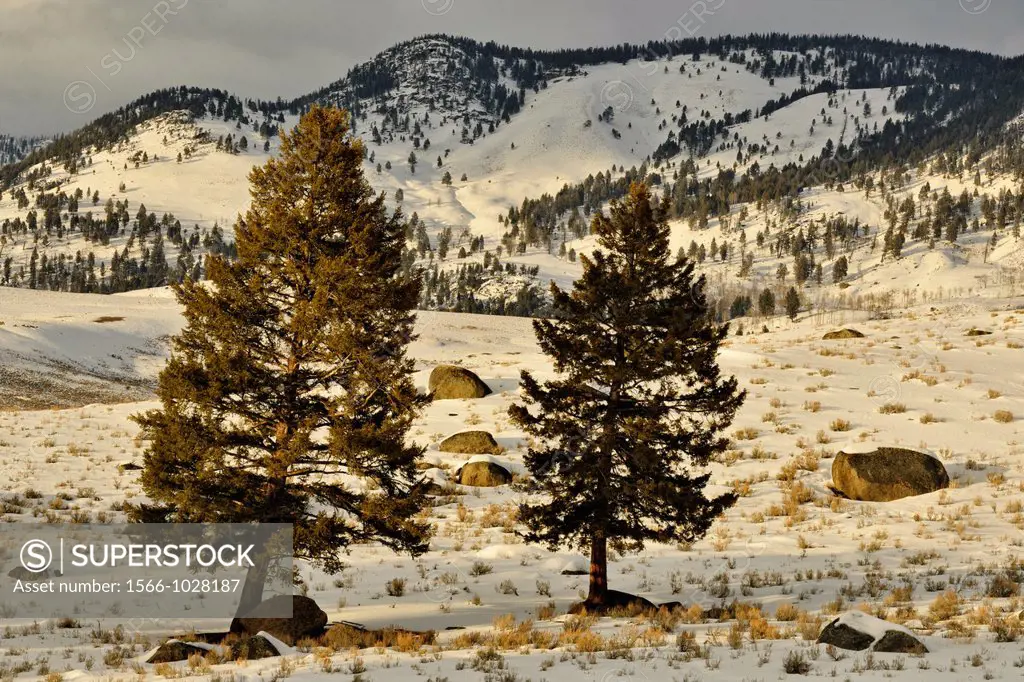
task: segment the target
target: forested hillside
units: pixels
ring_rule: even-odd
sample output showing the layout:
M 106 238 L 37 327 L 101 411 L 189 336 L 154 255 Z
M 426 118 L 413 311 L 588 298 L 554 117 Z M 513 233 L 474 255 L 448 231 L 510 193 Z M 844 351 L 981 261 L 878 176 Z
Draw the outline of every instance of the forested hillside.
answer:
M 546 281 L 568 282 L 578 271 L 578 256 L 591 249 L 590 219 L 637 180 L 649 184 L 668 205 L 675 249 L 699 262 L 719 285 L 714 293 L 721 316 L 757 310 L 751 303 L 768 289 L 780 297 L 793 285 L 805 304 L 848 294 L 882 295 L 874 281 L 895 279 L 894 290 L 906 285 L 896 264 L 935 252 L 947 264 L 953 281 L 1002 281 L 1016 264 L 1024 173 L 1018 119 L 1024 108 L 1024 62 L 987 54 L 866 38 L 769 34 L 560 51 L 535 51 L 436 34 L 396 45 L 329 86 L 293 101 L 252 99 L 220 90 L 183 87 L 156 91 L 44 146 L 8 142 L 8 158 L 24 157 L 0 169 L 0 285 L 108 294 L 202 277 L 205 253 L 232 253 L 232 223 L 246 205 L 245 174 L 277 150 L 279 133 L 313 102 L 337 105 L 352 112 L 354 131 L 365 140 L 367 177 L 408 218 L 406 268 L 425 273 L 422 308 L 533 315 L 546 310 Z

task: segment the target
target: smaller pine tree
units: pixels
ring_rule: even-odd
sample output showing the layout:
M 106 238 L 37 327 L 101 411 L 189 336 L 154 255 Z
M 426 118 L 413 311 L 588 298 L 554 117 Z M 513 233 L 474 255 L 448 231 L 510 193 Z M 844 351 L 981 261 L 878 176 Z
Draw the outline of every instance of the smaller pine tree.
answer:
M 766 287 L 759 296 L 758 301 L 759 312 L 764 316 L 774 316 L 776 305 L 774 293 Z
M 848 273 L 848 260 L 845 255 L 836 260 L 833 266 L 833 282 L 838 283 L 845 279 Z
M 786 293 L 785 298 L 785 307 L 787 316 L 792 320 L 795 320 L 800 308 L 800 297 L 795 287 L 790 287 Z
M 608 589 L 608 548 L 620 553 L 642 551 L 647 542 L 691 542 L 703 536 L 716 518 L 736 502 L 733 492 L 709 498 L 704 492 L 710 475 L 700 470 L 729 445 L 723 434 L 746 396 L 733 377 L 723 377 L 716 358 L 728 329 L 715 323 L 704 290 L 704 277 L 695 277 L 693 262 L 670 255 L 667 205 L 654 206 L 647 186 L 634 183 L 624 201 L 612 201 L 611 216 L 595 215 L 592 227 L 599 246 L 592 256 L 581 256 L 584 272 L 569 293 L 552 284 L 553 319 L 533 322 L 541 349 L 554 360 L 557 378 L 540 383 L 527 370 L 521 374 L 525 404 L 510 407 L 510 418 L 538 441 L 524 460 L 548 499 L 521 504 L 520 516 L 527 528 L 526 539 L 556 548 L 568 543 L 589 551 L 591 559 L 589 593 L 582 607 L 599 612 L 635 601 L 629 596 Z

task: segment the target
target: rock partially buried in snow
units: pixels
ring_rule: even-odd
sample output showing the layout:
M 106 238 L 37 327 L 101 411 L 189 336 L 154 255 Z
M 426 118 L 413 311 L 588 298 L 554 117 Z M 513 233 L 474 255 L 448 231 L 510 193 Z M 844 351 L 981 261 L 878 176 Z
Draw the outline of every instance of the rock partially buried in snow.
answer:
M 257 635 L 246 638 L 233 642 L 230 648 L 232 660 L 244 659 L 247 660 L 257 660 L 267 658 L 280 656 L 281 654 L 275 646 L 263 635 Z
M 948 474 L 942 462 L 928 452 L 895 447 L 879 447 L 870 452 L 840 451 L 832 464 L 833 487 L 846 498 L 860 501 L 887 502 L 907 497 L 931 493 L 949 486 Z
M 861 651 L 870 648 L 875 652 L 923 654 L 928 653 L 927 647 L 915 637 L 913 633 L 904 627 L 858 612 L 849 612 L 836 619 L 824 627 L 816 642 L 823 644 L 829 644 L 847 650 Z
M 171 639 L 162 644 L 145 658 L 144 662 L 152 664 L 169 663 L 184 661 L 197 654 L 204 656 L 209 652 L 214 652 L 221 657 L 229 657 L 233 659 L 255 660 L 295 653 L 296 651 L 268 633 L 262 631 L 255 635 L 239 639 L 227 645 L 221 644 L 217 645 L 204 642 L 185 642 L 175 639 Z
M 912 635 L 898 630 L 889 630 L 873 645 L 873 650 L 877 652 L 892 653 L 924 654 L 929 652 L 926 646 Z
M 477 487 L 495 487 L 510 484 L 513 478 L 512 473 L 505 467 L 486 456 L 479 456 L 472 459 L 456 472 L 456 479 L 463 485 Z
M 427 485 L 426 490 L 429 495 L 443 494 L 444 491 L 450 483 L 447 473 L 443 470 L 437 467 L 433 467 L 423 472 L 422 476 Z
M 431 396 L 433 400 L 458 399 L 472 399 L 481 398 L 492 393 L 491 389 L 472 371 L 452 365 L 439 365 L 433 369 L 430 375 L 428 385 Z
M 589 575 L 589 561 L 581 557 L 575 557 L 577 558 L 570 559 L 563 567 L 560 572 L 563 575 Z
M 61 572 L 54 568 L 48 568 L 38 572 L 33 572 L 22 566 L 17 566 L 10 570 L 7 575 L 12 578 L 25 582 L 37 582 L 50 579 L 56 577 L 61 577 Z
M 841 330 L 829 332 L 823 336 L 823 340 L 832 340 L 858 338 L 865 338 L 864 334 L 856 330 L 847 328 Z
M 244 617 L 232 619 L 230 632 L 255 635 L 263 631 L 289 644 L 293 644 L 304 637 L 321 635 L 327 623 L 327 615 L 312 599 L 299 595 L 281 595 L 262 602 Z M 280 602 L 289 598 L 292 602 L 292 618 L 267 617 L 262 614 L 283 612 Z
M 480 430 L 459 432 L 450 436 L 439 444 L 439 450 L 443 452 L 466 454 L 498 454 L 500 449 L 494 438 L 489 432 Z
M 188 643 L 172 639 L 159 646 L 156 651 L 147 658 L 145 662 L 150 664 L 169 663 L 184 661 L 188 660 L 193 654 L 205 655 L 208 650 L 200 647 L 192 643 Z
M 638 613 L 656 611 L 658 607 L 652 602 L 642 597 L 615 590 L 608 590 L 605 594 L 602 602 L 597 604 L 586 601 L 576 603 L 570 606 L 568 613 L 572 615 L 591 614 L 604 614 L 610 612 L 622 611 Z

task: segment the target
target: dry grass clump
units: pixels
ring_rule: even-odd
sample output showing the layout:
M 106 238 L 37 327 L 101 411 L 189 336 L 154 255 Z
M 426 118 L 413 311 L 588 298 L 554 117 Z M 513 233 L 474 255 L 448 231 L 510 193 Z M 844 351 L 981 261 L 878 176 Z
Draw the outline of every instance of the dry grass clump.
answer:
M 739 429 L 735 433 L 736 440 L 742 441 L 753 440 L 759 437 L 759 430 L 753 427 L 746 427 Z
M 989 630 L 995 634 L 995 641 L 998 643 L 1008 643 L 1017 641 L 1021 633 L 1022 626 L 1020 621 L 997 616 L 991 619 L 989 623 Z
M 819 412 L 821 408 L 821 405 L 820 401 L 805 401 L 803 405 L 803 409 L 810 412 L 815 413 Z
M 808 519 L 808 513 L 802 506 L 816 499 L 813 490 L 799 481 L 787 480 L 780 474 L 781 485 L 785 488 L 782 504 L 771 504 L 764 513 L 769 517 L 785 517 L 785 527 L 791 527 Z
M 884 414 L 901 414 L 906 412 L 906 406 L 902 403 L 894 403 L 890 402 L 884 404 L 879 407 L 879 413 Z
M 366 630 L 343 624 L 337 624 L 328 628 L 321 639 L 320 644 L 336 652 L 347 651 L 352 649 L 381 648 L 394 648 L 402 652 L 417 652 L 424 646 L 433 644 L 436 639 L 435 631 L 415 632 L 393 627 L 389 627 L 378 630 Z
M 994 413 L 993 418 L 997 423 L 1010 423 L 1014 421 L 1014 417 L 1013 413 L 1007 410 L 998 410 Z
M 590 630 L 597 621 L 597 617 L 586 615 L 578 616 L 570 616 L 563 624 L 563 629 L 558 638 L 558 646 L 573 647 L 575 651 L 583 653 L 592 653 L 602 650 L 605 645 L 605 639 L 600 635 Z
M 499 504 L 489 504 L 483 511 L 481 516 L 480 523 L 483 528 L 501 527 L 506 532 L 511 533 L 514 529 L 517 522 L 519 513 L 518 506 L 512 503 Z
M 929 387 L 935 386 L 938 382 L 937 378 L 927 375 L 918 370 L 915 370 L 902 376 L 902 381 L 905 382 L 910 381 L 915 379 L 919 380 Z
M 841 418 L 837 418 L 831 422 L 829 426 L 832 431 L 839 432 L 845 432 L 850 431 L 852 427 L 851 423 L 847 420 Z
M 782 622 L 791 622 L 796 621 L 803 612 L 800 608 L 790 603 L 783 603 L 776 608 L 775 619 Z
M 919 419 L 920 423 L 925 424 L 937 423 L 943 421 L 939 418 L 935 417 L 932 413 L 929 412 L 922 415 Z
M 961 606 L 961 598 L 953 589 L 948 589 L 938 595 L 929 606 L 929 616 L 936 621 L 944 621 L 955 617 L 960 614 Z
M 735 494 L 739 497 L 749 497 L 752 493 L 752 486 L 754 482 L 752 478 L 746 479 L 736 479 L 731 482 L 730 486 Z
M 797 455 L 793 461 L 797 469 L 814 473 L 818 470 L 820 462 L 820 454 L 811 450 L 804 450 L 801 454 Z
M 823 616 L 819 615 L 812 615 L 802 610 L 798 612 L 796 620 L 796 628 L 802 639 L 806 641 L 813 641 L 817 640 L 825 620 Z

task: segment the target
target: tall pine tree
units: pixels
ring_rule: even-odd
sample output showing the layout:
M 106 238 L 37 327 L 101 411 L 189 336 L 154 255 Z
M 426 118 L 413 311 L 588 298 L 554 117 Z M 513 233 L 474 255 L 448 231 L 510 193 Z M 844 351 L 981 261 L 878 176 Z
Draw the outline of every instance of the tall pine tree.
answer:
M 210 287 L 187 280 L 175 289 L 187 324 L 174 340 L 172 357 L 158 379 L 161 408 L 135 417 L 151 442 L 145 454 L 142 485 L 154 504 L 134 509 L 135 520 L 182 522 L 273 522 L 294 524 L 294 557 L 311 561 L 331 574 L 343 568 L 339 552 L 354 542 L 377 541 L 395 550 L 420 553 L 427 548 L 428 526 L 413 519 L 425 501 L 415 466 L 423 450 L 406 444 L 406 435 L 422 401 L 412 381 L 413 362 L 406 356 L 421 282 L 400 275 L 405 225 L 400 213 L 388 214 L 383 193 L 376 196 L 362 175 L 363 144 L 351 136 L 347 112 L 313 106 L 291 134 L 281 135 L 281 156 L 250 172 L 252 206 L 236 225 L 237 261 L 211 255 L 206 266 Z M 266 563 L 255 568 L 246 582 L 240 613 L 259 602 Z
M 543 444 L 530 449 L 525 462 L 550 499 L 542 503 L 521 505 L 521 517 L 528 529 L 525 539 L 555 547 L 568 543 L 590 551 L 590 591 L 583 607 L 596 612 L 623 604 L 629 596 L 608 589 L 607 550 L 640 552 L 647 542 L 691 542 L 705 535 L 713 521 L 736 501 L 732 493 L 709 499 L 703 494 L 709 475 L 697 470 L 727 448 L 728 439 L 721 436 L 745 398 L 735 379 L 722 377 L 715 358 L 728 327 L 714 324 L 703 289 L 704 278 L 695 279 L 693 262 L 670 257 L 665 207 L 653 207 L 648 187 L 634 183 L 626 200 L 612 203 L 611 216 L 595 215 L 592 228 L 600 244 L 592 259 L 581 257 L 584 272 L 570 293 L 551 285 L 556 319 L 533 322 L 541 348 L 553 361 L 558 378 L 541 383 L 525 370 L 521 378 L 525 404 L 510 407 L 511 419 Z

